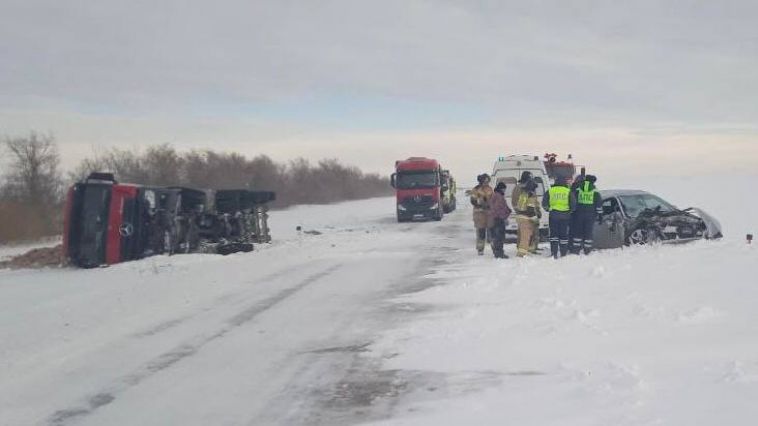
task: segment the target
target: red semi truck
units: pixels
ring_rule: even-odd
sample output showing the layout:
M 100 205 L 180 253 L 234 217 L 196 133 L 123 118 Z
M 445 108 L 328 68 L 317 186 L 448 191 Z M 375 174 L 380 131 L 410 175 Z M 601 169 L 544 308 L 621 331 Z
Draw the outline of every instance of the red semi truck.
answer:
M 397 218 L 398 222 L 403 222 L 418 219 L 433 219 L 438 221 L 443 218 L 445 211 L 443 193 L 446 189 L 444 184 L 443 171 L 438 160 L 421 157 L 412 157 L 405 160 L 397 160 L 395 166 L 395 172 L 391 178 L 392 187 L 396 189 Z

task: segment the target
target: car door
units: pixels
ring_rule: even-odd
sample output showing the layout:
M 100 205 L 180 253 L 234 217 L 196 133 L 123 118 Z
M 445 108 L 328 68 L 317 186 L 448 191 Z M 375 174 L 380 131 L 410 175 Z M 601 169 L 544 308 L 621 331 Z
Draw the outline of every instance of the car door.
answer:
M 625 234 L 623 217 L 618 200 L 614 197 L 604 198 L 602 205 L 603 211 L 600 222 L 595 222 L 594 233 L 594 247 L 598 249 L 621 248 L 624 244 L 624 240 Z

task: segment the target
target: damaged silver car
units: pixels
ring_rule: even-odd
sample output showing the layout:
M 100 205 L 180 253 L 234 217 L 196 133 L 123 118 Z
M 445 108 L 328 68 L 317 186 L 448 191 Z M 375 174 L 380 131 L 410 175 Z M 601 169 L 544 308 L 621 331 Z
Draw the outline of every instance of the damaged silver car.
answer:
M 595 226 L 594 245 L 597 249 L 617 248 L 627 245 L 638 245 L 656 243 L 679 243 L 702 239 L 717 239 L 723 236 L 719 222 L 701 209 L 691 208 L 681 210 L 657 196 L 644 191 L 634 190 L 607 190 L 601 192 L 603 202 L 602 206 L 603 210 L 601 218 Z

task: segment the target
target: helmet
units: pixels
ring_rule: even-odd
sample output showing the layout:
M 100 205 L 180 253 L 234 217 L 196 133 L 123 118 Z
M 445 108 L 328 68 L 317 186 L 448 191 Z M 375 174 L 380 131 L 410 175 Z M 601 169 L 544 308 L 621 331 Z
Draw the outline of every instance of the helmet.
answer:
M 532 173 L 529 171 L 523 171 L 520 178 L 519 183 L 525 183 L 532 179 Z
M 477 176 L 477 182 L 478 180 L 479 184 L 483 184 L 486 182 L 490 181 L 490 177 L 488 174 L 484 173 Z

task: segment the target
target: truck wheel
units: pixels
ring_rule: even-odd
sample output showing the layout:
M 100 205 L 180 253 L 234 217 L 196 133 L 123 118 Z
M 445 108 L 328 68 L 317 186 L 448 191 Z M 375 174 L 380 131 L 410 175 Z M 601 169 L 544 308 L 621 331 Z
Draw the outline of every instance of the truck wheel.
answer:
M 443 218 L 444 214 L 444 210 L 442 206 L 440 206 L 437 212 L 434 217 L 434 220 L 437 221 L 441 221 Z

